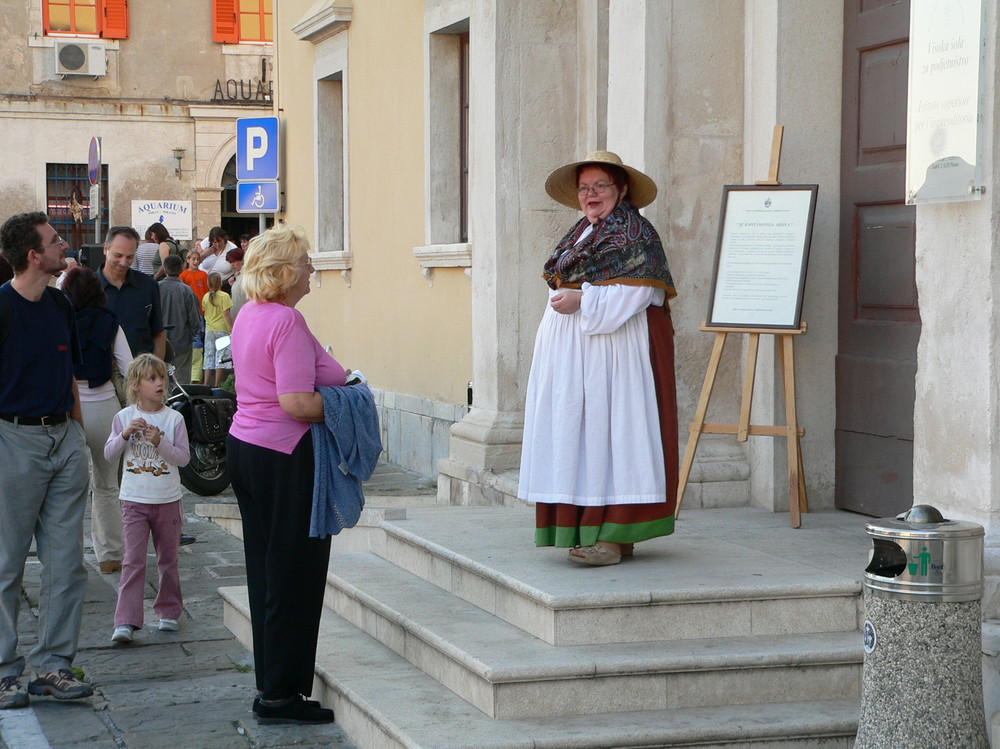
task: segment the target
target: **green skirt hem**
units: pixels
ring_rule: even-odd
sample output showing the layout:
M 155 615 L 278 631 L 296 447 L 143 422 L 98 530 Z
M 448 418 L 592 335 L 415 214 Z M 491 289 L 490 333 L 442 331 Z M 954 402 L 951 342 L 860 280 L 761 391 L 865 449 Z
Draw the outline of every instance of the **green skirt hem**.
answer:
M 535 527 L 535 545 L 539 547 L 550 546 L 568 548 L 579 546 L 589 546 L 601 541 L 612 543 L 637 543 L 658 537 L 670 535 L 674 532 L 674 516 L 649 521 L 629 524 L 605 523 L 600 526 L 557 526 Z

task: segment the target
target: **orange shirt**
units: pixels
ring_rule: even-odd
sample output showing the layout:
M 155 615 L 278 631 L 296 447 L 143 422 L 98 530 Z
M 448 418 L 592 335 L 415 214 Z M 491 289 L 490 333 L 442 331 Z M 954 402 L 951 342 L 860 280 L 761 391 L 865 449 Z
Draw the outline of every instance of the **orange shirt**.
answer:
M 202 302 L 203 297 L 208 291 L 208 275 L 205 271 L 185 269 L 180 275 L 180 279 L 192 289 L 198 299 L 202 313 L 204 313 L 204 308 Z

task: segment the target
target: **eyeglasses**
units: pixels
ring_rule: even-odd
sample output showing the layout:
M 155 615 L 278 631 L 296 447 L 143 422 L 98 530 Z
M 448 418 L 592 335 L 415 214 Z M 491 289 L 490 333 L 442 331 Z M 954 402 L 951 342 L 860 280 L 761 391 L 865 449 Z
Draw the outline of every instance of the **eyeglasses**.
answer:
M 598 195 L 606 193 L 610 188 L 614 186 L 613 183 L 600 182 L 591 186 L 583 185 L 578 186 L 577 191 L 578 196 L 582 197 L 591 193 Z
M 67 241 L 57 235 L 53 241 L 50 244 L 43 247 L 37 248 L 39 251 L 44 252 L 50 247 L 55 247 L 65 245 L 69 246 Z

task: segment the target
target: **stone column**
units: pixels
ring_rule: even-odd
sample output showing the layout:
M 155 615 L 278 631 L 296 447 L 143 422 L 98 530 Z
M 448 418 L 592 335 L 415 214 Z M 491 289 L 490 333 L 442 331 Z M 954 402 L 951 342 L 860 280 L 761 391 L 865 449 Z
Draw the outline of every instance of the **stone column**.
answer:
M 809 332 L 795 341 L 798 422 L 807 430 L 802 446 L 811 509 L 832 508 L 834 499 L 835 357 L 837 349 L 837 316 L 838 294 L 843 10 L 840 4 L 795 3 L 784 0 L 758 0 L 745 6 L 745 112 L 743 184 L 767 179 L 773 128 L 777 123 L 785 126 L 779 181 L 785 184 L 820 184 L 802 316 Z M 788 510 L 787 460 L 784 440 L 757 436 L 746 443 L 751 466 L 751 503 L 775 510 Z M 784 423 L 784 394 L 774 340 L 764 336 L 759 354 L 754 406 L 754 423 Z
M 715 247 L 719 201 L 722 185 L 742 182 L 743 116 L 743 5 L 722 0 L 704 0 L 663 3 L 658 0 L 610 0 L 608 28 L 608 148 L 650 175 L 658 184 L 659 196 L 644 212 L 661 234 L 679 294 L 670 307 L 676 333 L 680 449 L 683 453 L 715 336 L 697 330 L 705 315 Z M 749 502 L 749 468 L 742 447 L 731 437 L 702 436 L 683 503 L 684 508 L 743 506 Z M 733 422 L 738 412 L 739 362 L 738 345 L 729 346 L 712 400 L 712 413 Z
M 988 636 L 984 651 L 985 703 L 996 732 L 1000 736 L 1000 660 L 998 642 L 1000 611 L 1000 359 L 997 348 L 1000 337 L 1000 268 L 997 263 L 1000 202 L 995 175 L 999 140 L 994 136 L 1000 120 L 995 91 L 998 40 L 997 8 L 987 3 L 985 51 L 981 74 L 982 176 L 987 189 L 978 201 L 917 206 L 916 247 L 916 278 L 922 327 L 917 353 L 916 394 L 914 409 L 914 503 L 934 503 L 945 516 L 980 523 L 985 529 L 985 592 L 983 610 Z
M 544 180 L 550 170 L 574 157 L 577 110 L 576 69 L 576 3 L 569 0 L 475 0 L 471 22 L 470 231 L 472 248 L 473 406 L 465 418 L 453 426 L 449 457 L 439 462 L 438 501 L 457 504 L 488 504 L 514 501 L 523 427 L 523 404 L 536 327 L 545 303 L 545 286 L 540 277 L 542 264 L 570 218 L 565 209 L 559 210 L 544 193 Z

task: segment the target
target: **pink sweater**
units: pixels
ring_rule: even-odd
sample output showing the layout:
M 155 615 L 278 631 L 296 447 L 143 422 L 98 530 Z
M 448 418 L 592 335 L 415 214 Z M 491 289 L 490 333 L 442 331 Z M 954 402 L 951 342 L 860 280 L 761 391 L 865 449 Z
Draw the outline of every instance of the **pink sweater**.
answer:
M 230 433 L 244 442 L 290 454 L 310 427 L 309 423 L 296 420 L 281 408 L 277 397 L 284 393 L 313 392 L 317 387 L 343 385 L 346 379 L 344 368 L 326 352 L 310 331 L 302 314 L 293 308 L 277 303 L 262 303 L 248 302 L 237 317 L 232 333 L 232 353 L 237 386 L 238 407 Z

